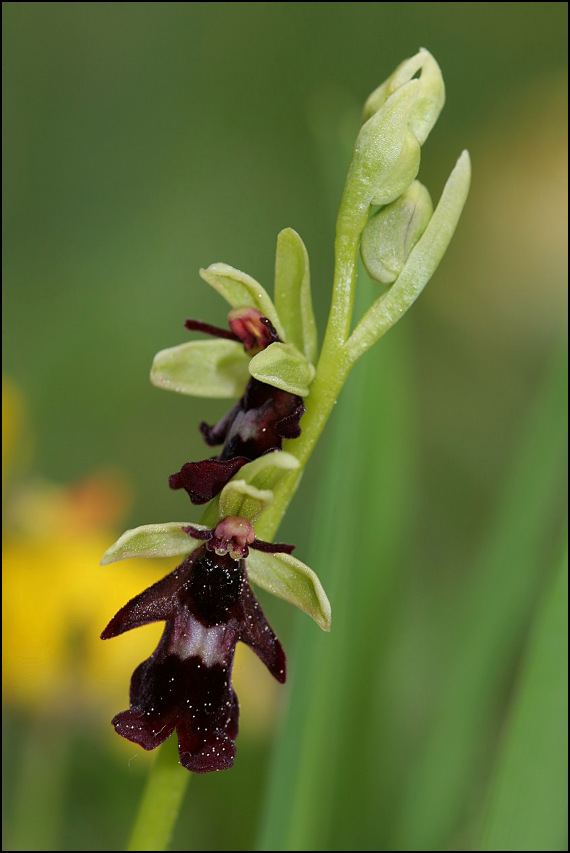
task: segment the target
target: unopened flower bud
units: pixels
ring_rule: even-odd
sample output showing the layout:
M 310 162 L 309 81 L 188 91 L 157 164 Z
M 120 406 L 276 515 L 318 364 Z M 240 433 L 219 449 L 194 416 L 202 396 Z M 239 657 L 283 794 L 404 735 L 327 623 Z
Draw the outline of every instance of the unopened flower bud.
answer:
M 439 66 L 431 54 L 422 47 L 417 54 L 401 63 L 391 76 L 370 95 L 364 107 L 363 118 L 364 123 L 371 118 L 383 105 L 391 95 L 407 83 L 419 72 L 419 87 L 409 127 L 420 145 L 424 143 L 436 121 L 443 107 L 445 100 L 445 87 Z
M 385 285 L 390 285 L 395 281 L 403 268 L 413 248 L 425 230 L 433 213 L 433 207 L 429 193 L 419 181 L 414 181 L 402 195 L 390 204 L 382 208 L 370 218 L 362 234 L 361 251 L 363 262 L 371 278 Z
M 421 48 L 418 53 L 400 65 L 390 77 L 369 96 L 364 109 L 364 122 L 356 142 L 340 213 L 341 227 L 354 218 L 360 228 L 369 205 L 386 205 L 398 198 L 410 185 L 418 174 L 421 148 L 441 112 L 445 99 L 445 90 L 439 66 L 427 50 Z

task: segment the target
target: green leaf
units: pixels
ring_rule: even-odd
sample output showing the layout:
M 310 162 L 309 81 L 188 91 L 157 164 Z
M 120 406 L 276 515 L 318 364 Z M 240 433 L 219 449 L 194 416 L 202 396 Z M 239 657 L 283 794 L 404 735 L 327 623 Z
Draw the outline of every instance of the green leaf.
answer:
M 491 785 L 491 792 L 481 845 L 476 848 L 483 851 L 506 850 L 567 850 L 568 706 L 568 563 L 567 553 L 540 610 L 528 648 L 515 701 L 506 727 L 503 747 Z
M 284 327 L 286 341 L 293 344 L 314 365 L 317 360 L 317 333 L 312 304 L 310 282 L 309 258 L 306 248 L 300 236 L 292 228 L 286 228 L 278 235 L 275 266 L 275 305 Z
M 248 367 L 249 359 L 240 343 L 223 339 L 202 341 L 193 341 L 158 352 L 154 359 L 150 376 L 152 384 L 160 388 L 190 395 L 212 398 L 228 398 L 241 396 L 249 379 Z
M 280 553 L 273 554 L 250 549 L 247 565 L 249 579 L 265 590 L 295 605 L 312 617 L 323 630 L 329 631 L 331 626 L 331 607 L 325 592 L 316 574 L 305 564 L 288 554 Z
M 223 296 L 233 308 L 250 306 L 257 309 L 270 320 L 281 338 L 285 338 L 284 330 L 274 305 L 271 299 L 265 290 L 257 281 L 247 274 L 224 263 L 214 263 L 207 268 L 200 270 L 200 276 Z
M 309 387 L 315 375 L 315 368 L 293 345 L 279 342 L 275 342 L 253 357 L 249 364 L 249 371 L 252 376 L 260 381 L 280 389 L 303 397 L 309 395 Z
M 261 514 L 275 500 L 272 490 L 261 490 L 256 488 L 240 478 L 230 480 L 223 489 L 220 495 L 219 506 L 219 515 L 221 520 L 230 516 L 237 516 L 254 522 Z
M 187 526 L 191 522 L 170 522 L 161 524 L 150 524 L 127 530 L 104 554 L 100 565 L 105 565 L 128 558 L 155 558 L 189 554 L 203 543 L 193 539 L 183 531 L 182 527 Z M 191 525 L 200 530 L 210 529 L 203 525 L 197 524 Z

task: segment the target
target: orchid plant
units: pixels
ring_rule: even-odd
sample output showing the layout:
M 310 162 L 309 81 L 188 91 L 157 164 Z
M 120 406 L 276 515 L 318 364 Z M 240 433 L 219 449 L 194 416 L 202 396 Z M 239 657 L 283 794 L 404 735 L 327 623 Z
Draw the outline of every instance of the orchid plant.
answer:
M 242 641 L 252 648 L 279 682 L 286 679 L 285 655 L 254 594 L 250 582 L 299 607 L 327 632 L 331 627 L 331 606 L 315 572 L 291 554 L 293 547 L 271 541 L 297 487 L 308 460 L 353 365 L 408 310 L 435 271 L 448 246 L 466 200 L 470 181 L 470 159 L 465 150 L 459 158 L 434 209 L 427 189 L 417 179 L 422 147 L 442 110 L 446 93 L 438 64 L 427 50 L 422 49 L 403 63 L 367 99 L 337 218 L 331 310 L 323 343 L 319 350 L 312 304 L 308 253 L 300 236 L 289 227 L 278 234 L 273 299 L 256 279 L 224 263 L 215 263 L 199 273 L 230 305 L 227 330 L 194 319 L 185 321 L 187 330 L 208 335 L 158 352 L 152 365 L 151 380 L 155 386 L 190 396 L 238 399 L 220 423 L 199 425 L 207 446 L 221 446 L 220 454 L 201 461 L 187 461 L 168 479 L 172 490 L 186 490 L 192 505 L 206 505 L 199 519 L 146 525 L 126 532 L 103 556 L 103 564 L 131 557 L 180 556 L 179 567 L 126 604 L 102 631 L 103 640 L 150 622 L 165 621 L 165 629 L 156 651 L 136 669 L 131 680 L 130 707 L 112 720 L 117 733 L 150 751 L 177 731 L 180 764 L 197 773 L 230 768 L 235 759 L 239 706 L 230 678 L 236 642 Z M 378 296 L 355 324 L 352 317 L 359 251 L 368 274 L 382 287 Z

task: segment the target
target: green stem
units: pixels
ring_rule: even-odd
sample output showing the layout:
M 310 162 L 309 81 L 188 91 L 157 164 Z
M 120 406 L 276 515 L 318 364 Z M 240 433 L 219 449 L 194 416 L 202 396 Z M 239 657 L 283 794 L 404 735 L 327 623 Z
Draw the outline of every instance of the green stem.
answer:
M 274 490 L 274 502 L 264 513 L 256 524 L 257 535 L 261 538 L 272 539 L 298 487 L 305 465 L 315 446 L 334 407 L 341 389 L 355 360 L 350 358 L 345 345 L 350 332 L 357 272 L 357 260 L 360 235 L 365 223 L 364 215 L 356 224 L 345 212 L 345 206 L 342 202 L 338 217 L 335 244 L 335 269 L 332 291 L 333 295 L 326 332 L 310 394 L 305 399 L 306 409 L 303 420 L 301 437 L 285 442 L 283 449 L 295 456 L 301 463 L 300 468 L 283 476 Z
M 167 850 L 183 797 L 190 775 L 189 771 L 178 764 L 177 739 L 172 735 L 157 751 L 156 759 L 149 774 L 126 851 L 162 851 Z

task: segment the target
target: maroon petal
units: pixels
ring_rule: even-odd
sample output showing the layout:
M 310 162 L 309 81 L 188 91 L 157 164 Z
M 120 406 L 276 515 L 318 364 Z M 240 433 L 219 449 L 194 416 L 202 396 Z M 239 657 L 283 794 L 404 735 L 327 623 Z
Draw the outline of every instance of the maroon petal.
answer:
M 117 733 L 126 739 L 137 744 L 146 750 L 152 750 L 165 741 L 174 731 L 176 720 L 172 715 L 167 723 L 157 715 L 149 716 L 149 712 L 135 709 L 129 709 L 118 714 L 113 718 L 112 723 Z
M 242 400 L 240 399 L 224 417 L 219 422 L 212 426 L 208 425 L 206 422 L 202 422 L 199 427 L 206 443 L 210 446 L 214 446 L 224 443 L 229 429 L 232 425 L 237 415 L 242 410 Z
M 199 331 L 210 335 L 225 339 L 241 342 L 240 338 L 232 331 L 211 325 L 198 320 L 190 319 L 185 320 L 185 328 L 195 331 Z
M 183 714 L 178 722 L 177 727 L 180 763 L 191 771 L 201 773 L 225 769 L 233 766 L 236 750 L 234 741 L 238 734 L 239 704 L 235 693 L 231 685 L 231 670 L 224 670 L 218 665 L 195 673 L 200 676 L 200 682 L 190 674 L 189 678 L 193 691 Z
M 249 646 L 253 650 L 280 684 L 286 682 L 286 661 L 284 652 L 280 642 L 267 621 L 261 607 L 254 594 L 247 580 L 243 585 L 240 602 L 242 613 L 240 620 L 241 627 L 240 640 Z
M 291 554 L 296 545 L 292 545 L 283 543 L 270 543 L 256 538 L 253 543 L 249 543 L 249 547 L 267 553 L 284 553 Z
M 300 419 L 305 411 L 305 407 L 302 398 L 291 395 L 295 399 L 290 403 L 291 409 L 288 413 L 276 421 L 275 426 L 276 432 L 283 438 L 287 438 L 291 439 L 298 438 L 301 434 Z
M 193 504 L 202 504 L 207 502 L 217 495 L 226 484 L 242 466 L 251 460 L 244 456 L 237 456 L 231 459 L 225 460 L 210 459 L 195 463 L 190 462 L 184 464 L 179 472 L 170 476 L 169 481 L 170 487 L 175 490 L 182 488 L 186 490 Z
M 118 611 L 101 634 L 101 639 L 108 639 L 119 635 L 134 628 L 157 621 L 172 619 L 176 610 L 179 605 L 177 597 L 180 589 L 187 580 L 194 561 L 199 554 L 200 549 L 198 549 L 171 573 L 132 599 Z

